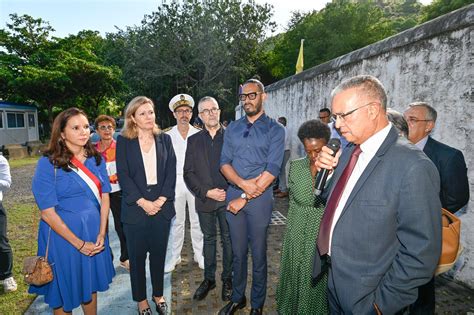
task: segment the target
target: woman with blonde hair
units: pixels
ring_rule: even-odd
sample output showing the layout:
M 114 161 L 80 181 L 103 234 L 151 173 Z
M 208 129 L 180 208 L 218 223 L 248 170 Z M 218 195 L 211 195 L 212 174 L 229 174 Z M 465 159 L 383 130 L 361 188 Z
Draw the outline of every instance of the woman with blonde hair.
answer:
M 153 292 L 153 300 L 156 305 L 156 309 L 159 314 L 167 314 L 167 304 L 163 296 L 164 265 L 171 219 L 175 216 L 174 202 L 176 175 L 176 159 L 170 136 L 162 132 L 155 123 L 155 116 L 154 105 L 151 99 L 143 96 L 138 96 L 131 100 L 125 111 L 125 124 L 122 135 L 118 137 L 116 158 L 118 177 L 122 190 L 122 214 L 121 218 L 127 242 L 130 266 L 130 275 L 133 300 L 138 302 L 138 314 L 152 314 L 147 300 L 146 291 L 145 261 L 148 253 L 150 261 L 150 270 Z

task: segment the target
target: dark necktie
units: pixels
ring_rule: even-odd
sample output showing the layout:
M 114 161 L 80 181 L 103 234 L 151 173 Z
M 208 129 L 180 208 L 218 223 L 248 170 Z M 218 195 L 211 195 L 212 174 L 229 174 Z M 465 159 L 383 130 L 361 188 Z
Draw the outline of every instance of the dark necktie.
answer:
M 354 149 L 351 155 L 349 163 L 348 163 L 336 184 L 336 185 L 327 203 L 323 217 L 321 222 L 318 236 L 317 241 L 317 245 L 320 256 L 328 255 L 329 249 L 329 242 L 331 227 L 335 212 L 340 200 L 345 187 L 352 172 L 357 162 L 359 156 L 362 151 L 361 150 L 358 144 Z

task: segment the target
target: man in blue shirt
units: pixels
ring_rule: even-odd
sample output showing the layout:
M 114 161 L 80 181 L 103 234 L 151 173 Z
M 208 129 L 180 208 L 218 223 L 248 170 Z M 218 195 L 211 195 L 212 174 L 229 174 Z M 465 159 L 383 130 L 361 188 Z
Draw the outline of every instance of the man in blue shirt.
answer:
M 230 183 L 226 196 L 227 210 L 227 220 L 229 224 L 233 254 L 233 292 L 231 300 L 225 307 L 220 310 L 219 314 L 231 315 L 246 306 L 245 292 L 247 281 L 247 255 L 249 244 L 252 252 L 252 267 L 251 314 L 261 314 L 266 296 L 267 270 L 267 259 L 266 255 L 268 226 L 270 222 L 273 205 L 273 199 L 271 185 L 273 181 L 279 174 L 283 159 L 285 133 L 282 125 L 267 116 L 263 109 L 263 103 L 267 96 L 264 91 L 264 86 L 259 80 L 251 79 L 244 83 L 240 97 L 246 115 L 228 125 L 225 133 L 220 165 L 222 173 Z

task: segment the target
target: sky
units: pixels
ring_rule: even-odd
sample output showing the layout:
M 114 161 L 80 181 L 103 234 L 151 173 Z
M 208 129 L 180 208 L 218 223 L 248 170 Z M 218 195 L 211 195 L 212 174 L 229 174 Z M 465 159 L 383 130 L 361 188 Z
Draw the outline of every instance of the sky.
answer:
M 9 14 L 14 13 L 20 15 L 27 14 L 35 18 L 41 18 L 49 23 L 56 31 L 51 35 L 58 37 L 65 37 L 71 34 L 76 34 L 80 31 L 86 29 L 99 31 L 104 37 L 107 32 L 116 32 L 116 26 L 124 30 L 128 26 L 139 25 L 145 15 L 155 11 L 157 7 L 171 0 L 0 0 L 0 28 L 6 28 L 6 22 L 10 22 Z M 274 14 L 273 19 L 278 25 L 277 32 L 282 32 L 287 25 L 293 11 L 305 12 L 322 9 L 328 1 L 320 0 L 256 0 L 258 4 L 267 3 L 274 5 Z M 422 0 L 422 4 L 429 4 L 432 0 Z

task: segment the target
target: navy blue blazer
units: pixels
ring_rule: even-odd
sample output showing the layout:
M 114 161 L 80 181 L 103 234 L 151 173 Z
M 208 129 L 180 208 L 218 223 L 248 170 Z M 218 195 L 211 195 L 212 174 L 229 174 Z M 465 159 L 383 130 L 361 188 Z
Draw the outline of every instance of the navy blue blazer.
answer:
M 461 151 L 437 141 L 430 137 L 429 136 L 427 142 L 423 150 L 425 153 L 435 165 L 439 173 L 441 182 L 440 193 L 440 199 L 443 207 L 454 213 L 468 203 L 470 194 L 467 173 L 467 169 L 464 157 Z
M 136 224 L 145 222 L 148 217 L 143 209 L 136 204 L 137 200 L 143 197 L 148 200 L 153 201 L 162 196 L 166 197 L 167 199 L 158 215 L 162 215 L 170 221 L 175 215 L 174 200 L 175 196 L 176 174 L 176 158 L 170 136 L 164 133 L 161 133 L 155 136 L 155 141 L 157 164 L 157 185 L 148 187 L 146 180 L 146 176 L 138 138 L 130 139 L 120 136 L 117 138 L 116 155 L 116 159 L 118 179 L 122 190 L 122 198 L 121 221 L 128 224 Z

